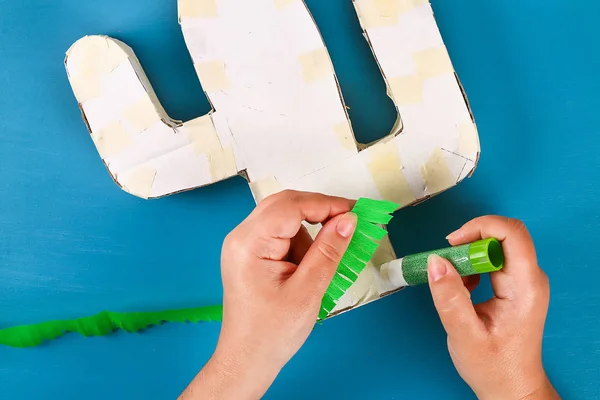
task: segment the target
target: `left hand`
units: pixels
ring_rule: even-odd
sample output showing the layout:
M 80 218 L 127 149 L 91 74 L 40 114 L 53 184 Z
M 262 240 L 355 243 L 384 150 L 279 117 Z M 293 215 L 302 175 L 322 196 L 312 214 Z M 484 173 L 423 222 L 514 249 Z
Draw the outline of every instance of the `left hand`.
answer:
M 268 198 L 259 204 L 249 217 L 228 235 L 223 246 L 221 263 L 224 292 L 224 311 L 222 328 L 216 351 L 199 375 L 182 395 L 181 399 L 202 398 L 237 399 L 260 398 L 272 383 L 281 369 L 306 341 L 316 321 L 323 296 L 351 239 L 356 226 L 356 216 L 350 212 L 355 201 L 311 193 L 284 191 Z M 302 224 L 303 221 L 324 224 L 314 242 Z

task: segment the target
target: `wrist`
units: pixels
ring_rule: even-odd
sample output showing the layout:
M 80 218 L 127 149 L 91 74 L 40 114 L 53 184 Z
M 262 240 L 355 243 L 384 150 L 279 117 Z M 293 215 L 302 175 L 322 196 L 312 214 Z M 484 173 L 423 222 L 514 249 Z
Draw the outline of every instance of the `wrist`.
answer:
M 545 375 L 543 384 L 528 395 L 519 400 L 560 400 L 560 397 L 556 391 L 547 377 Z
M 253 359 L 243 351 L 223 351 L 218 348 L 197 377 L 201 380 L 200 386 L 204 388 L 203 392 L 208 399 L 259 399 L 264 395 L 281 369 L 270 365 L 265 360 Z
M 481 387 L 477 391 L 473 386 L 473 389 L 478 399 L 485 400 L 561 400 L 548 378 L 542 366 L 538 369 L 531 369 L 529 374 L 517 374 L 505 381 L 500 385 L 498 381 L 495 385 L 485 387 Z

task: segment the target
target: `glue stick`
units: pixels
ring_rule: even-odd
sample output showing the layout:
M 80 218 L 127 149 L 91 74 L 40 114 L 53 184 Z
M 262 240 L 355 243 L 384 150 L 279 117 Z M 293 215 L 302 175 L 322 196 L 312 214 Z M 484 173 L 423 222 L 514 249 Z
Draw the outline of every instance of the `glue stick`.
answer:
M 504 267 L 504 255 L 501 244 L 497 239 L 490 238 L 463 245 L 410 255 L 384 264 L 380 268 L 380 275 L 395 288 L 424 284 L 428 282 L 427 268 L 428 264 L 427 260 L 430 255 L 435 254 L 450 261 L 461 276 L 467 276 L 498 271 Z

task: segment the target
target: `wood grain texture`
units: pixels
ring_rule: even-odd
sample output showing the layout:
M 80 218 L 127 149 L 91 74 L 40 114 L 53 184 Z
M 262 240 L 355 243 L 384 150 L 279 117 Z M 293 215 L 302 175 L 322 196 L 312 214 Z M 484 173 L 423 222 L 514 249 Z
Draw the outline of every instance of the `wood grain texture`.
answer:
M 95 155 L 64 72 L 62 58 L 69 45 L 84 34 L 105 33 L 127 41 L 135 50 L 165 107 L 174 118 L 187 120 L 210 110 L 196 77 L 179 29 L 175 1 L 106 0 L 100 5 L 78 1 L 0 0 L 0 279 L 0 326 L 87 315 L 105 309 L 124 311 L 211 304 L 220 299 L 219 254 L 222 239 L 252 208 L 253 200 L 242 178 L 149 203 L 120 192 Z M 470 218 L 494 212 L 523 219 L 533 234 L 541 264 L 551 278 L 552 296 L 543 354 L 548 373 L 566 399 L 600 399 L 600 338 L 597 243 L 600 232 L 600 135 L 599 23 L 600 3 L 563 0 L 433 1 L 434 9 L 453 62 L 466 89 L 478 124 L 483 152 L 474 179 L 417 207 L 399 212 L 389 229 L 399 255 L 445 246 L 443 236 Z M 445 338 L 426 288 L 412 288 L 320 325 L 304 348 L 286 368 L 265 398 L 381 398 L 464 399 L 472 396 L 453 369 L 445 348 Z M 0 399 L 63 398 L 138 398 L 155 399 L 174 398 L 208 358 L 216 342 L 219 325 L 164 326 L 140 335 L 117 334 L 106 338 L 84 339 L 75 335 L 29 351 L 0 347 Z M 383 95 L 384 84 L 361 33 L 350 0 L 307 1 L 327 44 L 360 142 L 366 142 L 384 136 L 394 123 L 394 106 Z M 330 375 L 331 366 L 358 365 L 365 379 L 348 384 L 346 374 Z M 480 301 L 490 294 L 487 283 L 474 294 Z

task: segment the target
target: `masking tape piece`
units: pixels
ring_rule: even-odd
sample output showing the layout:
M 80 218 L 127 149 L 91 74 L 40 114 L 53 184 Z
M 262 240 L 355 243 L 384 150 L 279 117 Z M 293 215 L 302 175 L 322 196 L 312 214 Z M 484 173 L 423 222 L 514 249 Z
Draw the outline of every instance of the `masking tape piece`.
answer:
M 397 25 L 399 20 L 400 15 L 415 8 L 423 4 L 427 4 L 429 0 L 355 0 L 355 4 L 361 24 L 364 30 L 380 27 Z
M 391 244 L 390 240 L 388 235 L 381 240 L 379 246 L 376 250 L 373 257 L 370 262 L 373 266 L 379 266 L 389 262 L 396 259 L 396 255 Z
M 458 144 L 459 153 L 465 157 L 469 157 L 475 154 L 480 151 L 480 144 L 479 139 L 475 125 L 471 122 L 467 122 L 458 124 L 458 131 L 459 135 Z
M 413 53 L 412 57 L 419 75 L 424 79 L 435 77 L 448 73 L 453 73 L 454 71 L 449 55 L 445 46 L 442 46 L 414 53 Z
M 249 183 L 250 188 L 257 204 L 272 194 L 277 193 L 283 190 L 283 187 L 277 180 L 273 175 L 271 177 L 261 180 Z
M 451 172 L 446 161 L 444 152 L 441 148 L 436 148 L 431 155 L 428 161 L 422 168 L 422 178 L 425 183 L 428 194 L 434 194 L 442 191 L 456 184 L 456 179 Z
M 84 77 L 80 76 L 68 77 L 73 91 L 79 103 L 83 103 L 91 99 L 96 98 L 101 96 L 103 91 L 102 88 L 102 79 L 88 79 Z
M 302 72 L 305 82 L 311 83 L 325 77 L 333 74 L 333 68 L 327 51 L 324 47 L 299 56 L 302 68 Z
M 352 150 L 352 149 L 356 150 L 356 144 L 349 121 L 338 123 L 334 125 L 334 132 L 337 139 L 342 145 L 344 148 Z
M 308 233 L 311 237 L 311 238 L 315 239 L 318 234 L 322 228 L 322 225 L 320 224 L 315 224 L 315 225 L 307 223 L 304 223 L 304 225 Z
M 297 1 L 295 0 L 274 0 L 275 2 L 275 8 L 278 10 L 280 10 L 295 3 Z
M 122 47 L 110 38 L 102 36 L 89 36 L 79 40 L 68 50 L 66 63 L 68 72 L 70 78 L 91 80 L 99 80 L 128 59 L 128 55 Z
M 124 190 L 136 196 L 146 199 L 150 196 L 151 191 L 157 172 L 155 169 L 148 166 L 140 166 L 135 169 L 122 174 L 118 174 L 117 179 L 118 183 L 122 186 Z
M 178 5 L 178 12 L 180 20 L 187 18 L 213 18 L 218 17 L 218 9 L 217 0 L 179 0 Z
M 232 176 L 238 172 L 236 166 L 234 152 L 232 147 L 227 147 L 219 150 L 211 151 L 208 155 L 211 177 L 213 182 L 217 182 Z
M 193 144 L 197 154 L 214 152 L 223 150 L 221 144 L 210 115 L 206 115 L 185 123 L 184 127 L 189 139 Z
M 195 68 L 203 89 L 207 92 L 212 92 L 227 89 L 230 84 L 225 72 L 225 64 L 221 61 L 209 61 L 195 64 Z
M 123 113 L 123 117 L 131 126 L 134 133 L 140 133 L 146 130 L 160 121 L 161 118 L 149 97 L 144 96 L 142 99 L 125 109 Z
M 389 79 L 389 85 L 395 102 L 397 106 L 402 106 L 420 103 L 424 101 L 422 81 L 419 75 L 409 75 L 407 76 L 396 77 Z
M 368 163 L 368 168 L 383 199 L 405 206 L 415 201 L 416 199 L 402 171 L 402 167 L 398 148 L 393 141 L 372 146 L 369 150 L 370 161 Z
M 110 123 L 102 129 L 95 133 L 91 133 L 99 153 L 104 160 L 124 150 L 133 143 L 130 136 L 121 122 L 116 121 Z

